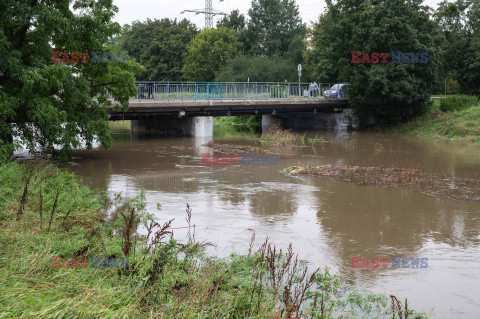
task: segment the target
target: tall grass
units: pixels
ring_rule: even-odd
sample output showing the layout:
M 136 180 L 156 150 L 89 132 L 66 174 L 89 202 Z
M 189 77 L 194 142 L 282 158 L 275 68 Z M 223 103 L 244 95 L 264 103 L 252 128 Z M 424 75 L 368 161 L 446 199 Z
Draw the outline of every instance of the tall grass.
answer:
M 444 112 L 451 112 L 460 110 L 468 108 L 474 106 L 480 106 L 480 101 L 477 96 L 459 95 L 454 95 L 452 96 L 448 96 L 444 98 L 440 99 L 440 110 Z
M 460 141 L 480 143 L 480 102 L 473 106 L 456 111 L 443 113 L 440 109 L 440 102 L 436 100 L 427 113 L 408 122 L 395 129 L 398 132 L 417 136 L 430 137 Z

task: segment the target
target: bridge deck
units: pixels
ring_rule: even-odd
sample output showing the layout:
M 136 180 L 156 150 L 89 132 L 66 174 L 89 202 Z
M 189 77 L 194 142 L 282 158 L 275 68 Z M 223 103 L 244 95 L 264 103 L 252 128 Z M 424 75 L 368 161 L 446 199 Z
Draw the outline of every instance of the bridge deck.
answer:
M 147 99 L 143 100 L 135 99 L 130 100 L 130 108 L 125 112 L 117 112 L 112 109 L 109 110 L 110 120 L 132 120 L 145 118 L 155 116 L 213 116 L 269 114 L 284 113 L 319 112 L 336 112 L 348 107 L 348 100 L 344 99 L 305 98 L 287 99 L 275 98 L 273 99 L 262 99 L 220 100 L 159 100 Z

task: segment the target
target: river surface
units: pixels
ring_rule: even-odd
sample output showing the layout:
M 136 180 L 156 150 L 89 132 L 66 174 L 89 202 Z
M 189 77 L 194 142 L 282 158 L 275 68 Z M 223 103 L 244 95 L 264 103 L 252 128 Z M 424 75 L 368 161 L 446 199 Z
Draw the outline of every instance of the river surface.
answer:
M 69 166 L 89 186 L 128 198 L 135 197 L 143 186 L 146 191 L 147 209 L 163 221 L 174 218 L 173 227 L 185 227 L 186 203 L 192 208 L 192 223 L 196 225 L 196 238 L 215 244 L 207 252 L 223 258 L 232 252 L 247 253 L 253 229 L 256 234 L 256 248 L 268 237 L 276 246 L 286 249 L 291 242 L 301 258 L 310 261 L 311 267 L 328 267 L 334 272 L 354 281 L 356 287 L 361 291 L 395 295 L 400 299 L 408 298 L 409 308 L 435 313 L 436 318 L 480 318 L 480 202 L 461 201 L 435 197 L 413 190 L 398 188 L 363 186 L 316 176 L 294 177 L 282 175 L 282 168 L 296 165 L 346 164 L 350 165 L 417 168 L 462 177 L 480 178 L 480 146 L 434 141 L 396 135 L 369 133 L 318 133 L 331 143 L 305 147 L 265 145 L 259 147 L 278 156 L 278 165 L 202 166 L 202 153 L 221 154 L 204 145 L 209 139 L 181 138 L 128 138 L 115 142 L 112 149 L 78 150 Z M 428 258 L 428 268 L 362 269 L 352 268 L 352 256 L 387 258 L 398 256 L 409 258 Z M 214 138 L 214 143 L 257 146 L 260 142 L 247 138 Z M 178 229 L 175 236 L 183 239 L 186 234 L 185 229 Z

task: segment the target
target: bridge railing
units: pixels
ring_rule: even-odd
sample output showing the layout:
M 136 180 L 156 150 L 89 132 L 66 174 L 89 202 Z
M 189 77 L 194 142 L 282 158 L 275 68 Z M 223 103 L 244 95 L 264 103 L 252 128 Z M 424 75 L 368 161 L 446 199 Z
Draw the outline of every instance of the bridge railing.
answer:
M 135 83 L 138 89 L 137 99 L 142 100 L 261 100 L 278 99 L 323 98 L 323 92 L 332 86 L 330 83 L 319 83 L 315 86 L 310 83 L 300 83 L 276 82 L 154 82 L 143 81 Z

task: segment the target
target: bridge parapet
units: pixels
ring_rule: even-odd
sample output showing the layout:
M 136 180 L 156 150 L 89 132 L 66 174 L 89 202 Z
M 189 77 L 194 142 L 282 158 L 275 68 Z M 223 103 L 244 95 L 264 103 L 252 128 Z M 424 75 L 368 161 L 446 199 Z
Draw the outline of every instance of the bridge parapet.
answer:
M 328 89 L 331 85 L 330 83 L 302 83 L 280 82 L 167 82 L 141 81 L 136 83 L 138 90 L 137 100 L 167 100 L 169 101 L 182 100 L 180 101 L 191 100 L 199 101 L 204 100 L 255 100 L 288 99 L 321 98 L 324 91 Z

